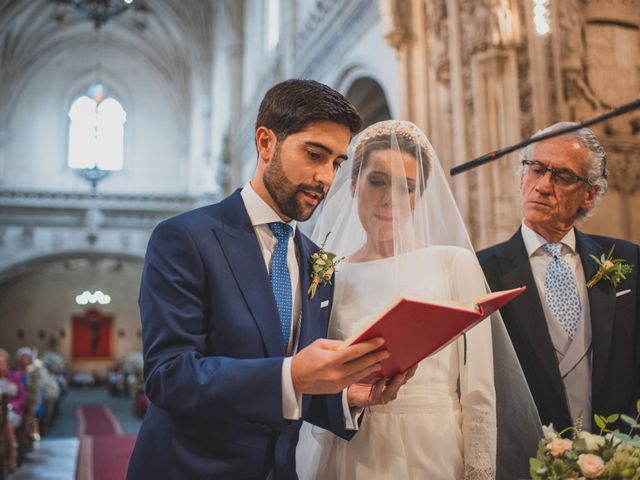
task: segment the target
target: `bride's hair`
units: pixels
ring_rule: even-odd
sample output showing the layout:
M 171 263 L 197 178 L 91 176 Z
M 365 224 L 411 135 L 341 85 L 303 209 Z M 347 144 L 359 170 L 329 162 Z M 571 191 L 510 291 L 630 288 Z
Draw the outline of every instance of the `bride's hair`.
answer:
M 419 141 L 414 132 L 410 134 L 404 134 L 404 130 L 398 130 L 390 132 L 379 133 L 372 136 L 366 136 L 367 130 L 362 133 L 366 138 L 361 138 L 356 144 L 353 154 L 353 162 L 351 174 L 351 178 L 353 185 L 357 182 L 361 172 L 366 167 L 370 154 L 375 151 L 388 150 L 398 150 L 403 153 L 406 153 L 412 156 L 421 164 L 419 185 L 421 194 L 423 192 L 432 167 L 432 159 L 427 145 Z

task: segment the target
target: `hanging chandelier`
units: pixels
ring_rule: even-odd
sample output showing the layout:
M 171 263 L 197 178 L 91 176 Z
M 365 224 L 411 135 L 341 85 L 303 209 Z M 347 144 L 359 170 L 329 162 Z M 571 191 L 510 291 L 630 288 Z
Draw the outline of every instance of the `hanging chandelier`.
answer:
M 136 11 L 145 12 L 149 10 L 144 0 L 52 0 L 56 3 L 70 6 L 83 16 L 92 21 L 97 29 L 110 20 L 120 15 L 131 8 Z

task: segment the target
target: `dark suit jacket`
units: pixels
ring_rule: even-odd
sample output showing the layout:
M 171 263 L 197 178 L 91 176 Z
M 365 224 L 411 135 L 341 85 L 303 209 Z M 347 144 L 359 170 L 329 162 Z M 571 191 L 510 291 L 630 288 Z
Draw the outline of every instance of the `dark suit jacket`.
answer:
M 640 260 L 639 246 L 623 240 L 585 234 L 576 230 L 576 249 L 580 256 L 586 279 L 590 279 L 598 269 L 590 255 L 606 255 L 615 242 L 614 258 L 624 258 L 627 263 L 636 267 L 616 288 L 607 280 L 602 280 L 588 291 L 592 331 L 592 409 L 595 414 L 608 415 L 612 413 L 635 413 L 635 400 L 640 399 L 640 324 L 638 268 Z M 521 232 L 520 229 L 510 240 L 478 252 L 478 256 L 491 290 L 503 290 L 525 285 L 528 290 L 500 310 L 538 409 L 543 424 L 553 423 L 558 431 L 572 424 L 556 356 L 546 322 L 539 293 L 535 283 Z M 616 291 L 621 292 L 630 289 L 628 294 L 616 297 Z
M 301 421 L 285 421 L 282 416 L 281 370 L 284 355 L 279 318 L 268 275 L 258 242 L 240 194 L 238 190 L 219 204 L 204 207 L 162 222 L 154 231 L 148 245 L 139 298 L 143 330 L 144 369 L 146 392 L 152 402 L 143 422 L 129 466 L 127 479 L 264 479 L 271 471 L 276 479 L 295 478 L 295 447 Z M 297 230 L 295 238 L 299 259 L 302 300 L 302 316 L 299 349 L 326 335 L 330 308 L 321 308 L 321 303 L 332 299 L 333 291 L 329 285 L 320 285 L 312 301 L 306 293 L 310 283 L 309 256 L 319 248 Z M 308 397 L 302 400 L 305 419 L 345 437 L 341 395 Z

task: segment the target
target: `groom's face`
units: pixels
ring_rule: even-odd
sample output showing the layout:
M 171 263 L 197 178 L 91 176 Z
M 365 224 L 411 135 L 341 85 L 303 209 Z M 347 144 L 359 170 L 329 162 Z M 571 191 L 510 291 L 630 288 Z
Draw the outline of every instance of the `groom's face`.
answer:
M 277 141 L 269 158 L 267 159 L 263 174 L 263 183 L 273 202 L 275 209 L 283 219 L 292 219 L 303 221 L 309 218 L 322 200 L 331 184 L 341 163 L 346 160 L 350 134 L 348 127 L 337 123 L 323 121 L 310 124 L 305 130 L 289 135 L 281 141 Z

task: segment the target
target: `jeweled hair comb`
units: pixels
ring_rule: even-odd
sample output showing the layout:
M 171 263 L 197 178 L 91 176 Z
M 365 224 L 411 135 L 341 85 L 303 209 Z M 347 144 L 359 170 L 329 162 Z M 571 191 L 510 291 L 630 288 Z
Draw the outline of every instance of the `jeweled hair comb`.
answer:
M 372 125 L 359 134 L 354 145 L 355 152 L 362 147 L 367 142 L 380 136 L 393 135 L 407 139 L 426 151 L 430 158 L 433 156 L 433 150 L 425 135 L 412 122 L 399 120 L 390 120 L 378 122 Z

